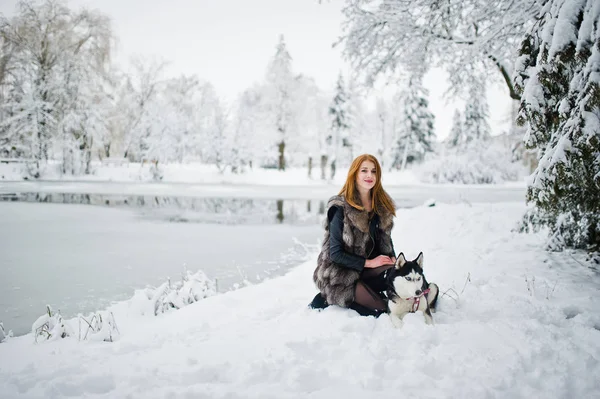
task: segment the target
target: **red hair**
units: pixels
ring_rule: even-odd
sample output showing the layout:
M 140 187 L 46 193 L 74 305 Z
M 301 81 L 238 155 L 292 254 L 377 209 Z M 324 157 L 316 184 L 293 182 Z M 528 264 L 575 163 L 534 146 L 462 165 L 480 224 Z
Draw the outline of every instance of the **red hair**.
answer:
M 354 159 L 349 169 L 346 181 L 339 194 L 345 197 L 346 202 L 353 207 L 361 211 L 365 209 L 364 206 L 359 205 L 356 200 L 358 197 L 358 192 L 356 188 L 356 177 L 363 162 L 368 161 L 372 162 L 375 166 L 376 172 L 376 182 L 374 186 L 371 190 L 371 197 L 373 209 L 375 213 L 380 214 L 384 207 L 389 213 L 395 216 L 395 206 L 393 201 L 383 188 L 381 182 L 381 168 L 379 162 L 373 155 L 367 154 L 363 154 Z

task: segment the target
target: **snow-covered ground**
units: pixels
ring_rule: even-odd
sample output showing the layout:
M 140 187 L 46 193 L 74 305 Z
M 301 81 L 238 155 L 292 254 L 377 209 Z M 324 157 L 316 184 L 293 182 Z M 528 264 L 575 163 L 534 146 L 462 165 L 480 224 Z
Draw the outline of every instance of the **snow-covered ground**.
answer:
M 22 164 L 0 164 L 0 194 L 21 193 L 66 193 L 120 195 L 149 195 L 206 198 L 249 198 L 300 199 L 325 200 L 339 191 L 346 177 L 346 171 L 340 171 L 333 180 L 319 180 L 319 170 L 313 170 L 313 178 L 308 177 L 306 168 L 292 168 L 283 172 L 271 169 L 256 168 L 240 175 L 228 172 L 220 174 L 214 165 L 194 164 L 178 164 L 164 165 L 164 178 L 159 182 L 152 181 L 148 166 L 133 163 L 123 166 L 107 166 L 97 165 L 94 174 L 79 176 L 63 176 L 56 172 L 46 174 L 41 181 L 23 180 Z M 465 202 L 493 202 L 522 201 L 525 197 L 525 181 L 488 185 L 427 184 L 420 182 L 412 170 L 400 171 L 384 172 L 382 180 L 384 186 L 399 206 L 404 207 L 419 205 L 432 198 L 446 203 Z
M 437 282 L 447 295 L 441 298 L 435 326 L 426 326 L 420 315 L 408 315 L 403 330 L 394 329 L 386 315 L 378 319 L 361 317 L 352 311 L 333 307 L 320 312 L 305 307 L 316 292 L 311 279 L 316 256 L 284 276 L 235 291 L 213 296 L 179 310 L 156 317 L 141 316 L 134 300 L 111 306 L 122 335 L 115 343 L 78 341 L 72 338 L 35 344 L 32 335 L 14 338 L 0 345 L 0 391 L 2 398 L 88 397 L 93 398 L 384 398 L 412 397 L 487 398 L 600 398 L 600 299 L 596 293 L 600 278 L 597 268 L 586 262 L 580 253 L 547 253 L 542 250 L 545 234 L 521 235 L 510 231 L 525 208 L 522 203 L 508 204 L 460 204 L 399 210 L 393 235 L 396 249 L 412 257 L 424 251 L 427 279 Z

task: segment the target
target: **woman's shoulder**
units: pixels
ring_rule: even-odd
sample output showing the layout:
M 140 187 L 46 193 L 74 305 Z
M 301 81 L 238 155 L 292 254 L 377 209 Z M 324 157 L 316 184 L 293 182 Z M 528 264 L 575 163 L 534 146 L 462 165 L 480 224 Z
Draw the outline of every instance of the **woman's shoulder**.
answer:
M 334 206 L 343 208 L 346 203 L 346 201 L 344 197 L 340 195 L 335 195 L 330 198 L 329 197 L 327 208 L 330 208 Z
M 341 195 L 336 195 L 331 197 L 328 201 L 327 206 L 327 219 L 331 222 L 337 214 L 337 220 L 343 220 L 345 216 L 344 215 L 350 211 L 349 209 L 350 207 L 345 199 L 345 197 Z M 340 210 L 340 212 L 336 211 Z

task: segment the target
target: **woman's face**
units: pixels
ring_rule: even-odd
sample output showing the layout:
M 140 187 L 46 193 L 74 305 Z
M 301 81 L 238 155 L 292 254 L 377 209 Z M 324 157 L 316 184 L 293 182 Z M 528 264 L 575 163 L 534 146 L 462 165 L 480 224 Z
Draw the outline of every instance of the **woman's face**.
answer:
M 376 183 L 377 178 L 376 175 L 376 168 L 374 163 L 370 161 L 364 161 L 361 165 L 356 176 L 356 184 L 360 191 L 367 191 L 373 188 Z

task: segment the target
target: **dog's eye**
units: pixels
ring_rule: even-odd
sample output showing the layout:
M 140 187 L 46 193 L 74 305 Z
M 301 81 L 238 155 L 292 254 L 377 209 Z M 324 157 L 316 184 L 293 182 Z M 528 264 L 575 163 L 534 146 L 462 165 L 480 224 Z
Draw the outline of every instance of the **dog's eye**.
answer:
M 411 277 L 407 276 L 404 278 L 408 281 L 411 281 L 412 280 Z
M 415 280 L 417 281 L 421 281 L 421 278 L 420 277 Z

